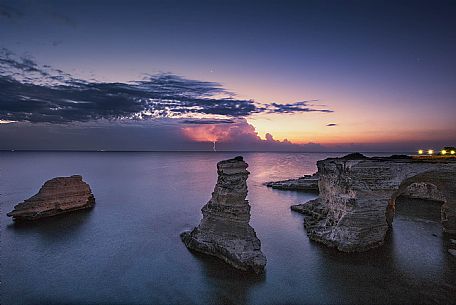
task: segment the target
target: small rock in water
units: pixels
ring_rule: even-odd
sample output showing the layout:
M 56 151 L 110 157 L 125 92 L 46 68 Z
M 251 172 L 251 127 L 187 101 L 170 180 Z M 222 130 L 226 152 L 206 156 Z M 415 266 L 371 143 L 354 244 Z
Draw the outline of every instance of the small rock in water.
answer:
M 439 236 L 435 233 L 434 233 L 431 235 L 436 237 Z
M 279 181 L 266 182 L 265 185 L 274 189 L 286 190 L 303 191 L 318 192 L 318 183 L 319 179 L 317 173 L 312 175 L 308 175 L 295 179 L 290 179 Z
M 28 221 L 56 215 L 73 211 L 92 207 L 95 203 L 95 199 L 88 184 L 83 181 L 81 175 L 74 175 L 70 177 L 59 177 L 46 181 L 37 194 L 21 203 L 17 204 L 14 208 L 15 209 L 6 215 L 16 220 L 23 220 Z
M 456 240 L 454 239 L 450 239 L 450 241 L 451 243 L 456 244 Z
M 448 251 L 451 255 L 456 256 L 456 249 L 448 249 Z

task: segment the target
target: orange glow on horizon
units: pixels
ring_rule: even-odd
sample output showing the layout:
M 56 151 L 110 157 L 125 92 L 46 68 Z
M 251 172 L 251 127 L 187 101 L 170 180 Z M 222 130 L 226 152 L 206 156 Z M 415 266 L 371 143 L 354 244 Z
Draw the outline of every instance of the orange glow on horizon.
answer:
M 185 136 L 190 139 L 197 142 L 211 142 L 218 141 L 220 137 L 220 135 L 215 133 L 214 130 L 214 125 L 207 125 L 209 126 L 204 126 L 186 127 L 182 128 L 182 131 Z
M 181 130 L 185 137 L 194 141 L 201 142 L 228 141 L 236 137 L 249 137 L 255 139 L 259 139 L 254 127 L 246 122 L 245 120 L 240 120 L 239 122 L 230 124 L 209 124 L 199 125 L 184 127 Z
M 294 144 L 319 144 L 329 148 L 343 145 L 358 144 L 366 145 L 375 144 L 386 144 L 424 143 L 431 139 L 435 141 L 445 141 L 445 137 L 449 133 L 441 130 L 435 130 L 417 131 L 407 130 L 400 132 L 394 132 L 390 130 L 378 131 L 370 131 L 365 129 L 363 133 L 340 126 L 332 128 L 323 126 L 321 122 L 317 128 L 309 127 L 310 132 L 294 131 L 287 132 L 275 131 L 270 126 L 265 133 L 260 133 L 256 127 L 256 121 L 250 122 L 242 120 L 238 122 L 230 124 L 209 124 L 189 126 L 182 127 L 181 131 L 186 138 L 198 142 L 235 142 L 237 138 L 243 138 L 248 137 L 253 141 L 266 141 L 266 133 L 270 133 L 273 137 L 274 141 L 282 141 L 287 140 Z

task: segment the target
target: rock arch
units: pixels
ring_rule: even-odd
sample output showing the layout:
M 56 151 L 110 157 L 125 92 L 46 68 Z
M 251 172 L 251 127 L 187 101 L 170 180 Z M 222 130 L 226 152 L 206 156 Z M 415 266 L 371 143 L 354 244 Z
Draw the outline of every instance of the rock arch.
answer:
M 445 202 L 442 206 L 442 224 L 445 232 L 456 235 L 456 160 L 451 159 L 427 160 L 399 157 L 379 158 L 368 158 L 361 155 L 352 157 L 334 158 L 317 161 L 320 194 L 318 199 L 291 208 L 305 214 L 305 226 L 308 236 L 312 239 L 346 252 L 367 250 L 383 244 L 386 233 L 392 220 L 391 213 L 395 198 L 413 183 L 423 183 L 435 185 L 445 198 Z
M 386 221 L 391 228 L 393 222 L 395 211 L 396 201 L 399 196 L 405 195 L 408 197 L 438 201 L 442 202 L 440 210 L 440 219 L 444 232 L 451 232 L 451 228 L 447 228 L 448 224 L 447 209 L 448 209 L 447 200 L 445 195 L 451 187 L 444 182 L 436 177 L 439 177 L 439 172 L 434 171 L 430 171 L 413 176 L 404 180 L 393 194 L 388 204 L 386 212 Z

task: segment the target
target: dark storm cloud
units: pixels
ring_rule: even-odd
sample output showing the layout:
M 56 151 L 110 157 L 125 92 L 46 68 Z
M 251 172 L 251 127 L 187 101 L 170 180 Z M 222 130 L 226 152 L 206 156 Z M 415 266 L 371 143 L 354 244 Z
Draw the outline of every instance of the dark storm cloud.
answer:
M 53 69 L 51 66 L 47 65 L 40 66 L 36 64 L 35 60 L 29 55 L 18 57 L 7 48 L 0 48 L 0 76 L 2 79 L 7 78 L 15 80 L 22 84 L 24 83 L 38 85 L 45 85 L 48 87 L 54 87 L 58 84 L 65 85 L 79 85 L 85 83 L 84 81 L 73 78 L 72 76 L 58 69 Z
M 48 75 L 44 70 L 37 68 L 37 64 L 30 58 L 25 57 L 15 58 L 12 52 L 5 48 L 0 48 L 0 75 L 7 75 L 8 72 L 11 76 L 15 76 L 20 71 L 23 73 L 38 73 L 42 75 Z
M 184 124 L 191 124 L 200 125 L 217 124 L 230 124 L 235 123 L 235 120 L 225 119 L 212 120 L 204 119 L 197 119 L 195 120 L 185 120 L 181 122 Z
M 310 107 L 309 102 L 310 102 L 316 101 L 314 100 L 310 101 L 302 101 L 294 103 L 282 104 L 275 103 L 267 104 L 265 108 L 263 109 L 267 112 L 272 113 L 286 113 L 307 112 L 324 112 L 328 113 L 333 112 L 332 110 L 328 109 L 315 109 Z
M 339 124 L 331 123 L 326 125 L 328 127 L 334 127 L 338 125 Z
M 204 119 L 213 119 L 215 115 L 222 118 L 224 123 L 230 123 L 231 118 L 245 117 L 255 113 L 270 113 L 321 112 L 331 112 L 326 109 L 313 109 L 305 102 L 299 102 L 291 104 L 262 104 L 249 100 L 235 98 L 234 94 L 223 88 L 219 83 L 186 79 L 176 75 L 170 74 L 148 75 L 144 80 L 127 83 L 107 83 L 77 79 L 62 71 L 48 66 L 39 67 L 31 57 L 17 57 L 6 49 L 1 49 L 0 54 L 0 120 L 58 123 L 75 122 L 82 122 L 101 119 L 128 119 L 139 120 L 159 118 L 185 118 L 185 116 L 198 116 Z M 198 120 L 192 118 L 189 124 L 193 124 Z

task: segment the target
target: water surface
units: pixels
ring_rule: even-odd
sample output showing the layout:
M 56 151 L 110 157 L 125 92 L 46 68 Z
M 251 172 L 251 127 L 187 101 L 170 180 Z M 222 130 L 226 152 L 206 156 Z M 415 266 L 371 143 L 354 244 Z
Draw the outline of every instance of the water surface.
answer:
M 2 152 L 0 156 L 1 232 L 1 304 L 255 304 L 430 303 L 452 303 L 456 294 L 456 259 L 447 254 L 448 238 L 442 234 L 439 222 L 425 217 L 428 213 L 416 213 L 414 206 L 423 206 L 421 201 L 398 204 L 398 212 L 385 246 L 360 254 L 344 254 L 310 241 L 304 232 L 302 216 L 289 210 L 290 205 L 316 198 L 314 194 L 273 190 L 261 185 L 265 181 L 296 177 L 314 172 L 316 160 L 340 154 L 256 153 L 242 153 L 249 165 L 248 198 L 252 207 L 251 223 L 262 243 L 262 249 L 268 260 L 266 274 L 261 277 L 243 274 L 215 259 L 189 252 L 179 239 L 179 234 L 198 224 L 201 218 L 200 208 L 208 201 L 216 181 L 216 164 L 219 160 L 234 157 L 236 153 L 190 153 Z M 91 187 L 96 199 L 95 209 L 56 217 L 27 225 L 16 225 L 5 215 L 17 203 L 35 194 L 46 179 L 80 173 Z

